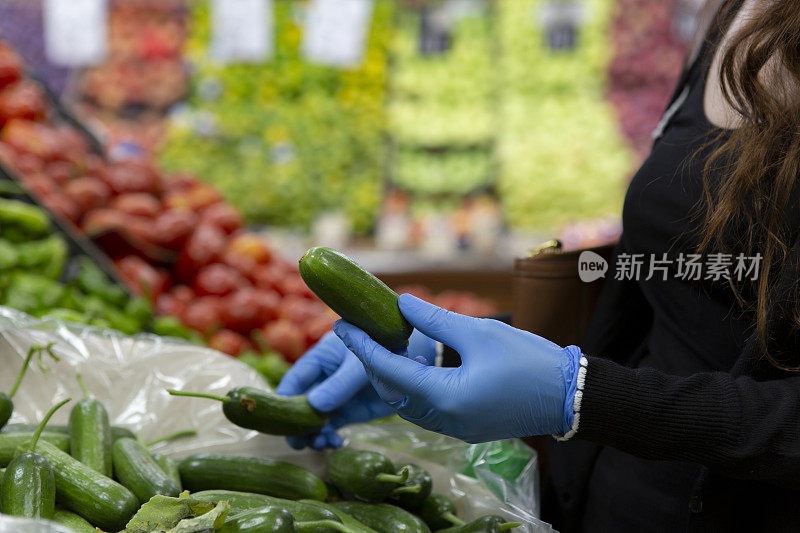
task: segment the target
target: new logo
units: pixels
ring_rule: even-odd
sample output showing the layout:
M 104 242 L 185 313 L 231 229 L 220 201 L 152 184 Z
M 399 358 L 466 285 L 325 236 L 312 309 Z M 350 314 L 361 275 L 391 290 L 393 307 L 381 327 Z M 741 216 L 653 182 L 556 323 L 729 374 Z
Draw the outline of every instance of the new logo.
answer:
M 584 282 L 592 282 L 604 276 L 608 270 L 608 263 L 603 257 L 596 253 L 588 250 L 581 253 L 578 260 L 579 278 Z

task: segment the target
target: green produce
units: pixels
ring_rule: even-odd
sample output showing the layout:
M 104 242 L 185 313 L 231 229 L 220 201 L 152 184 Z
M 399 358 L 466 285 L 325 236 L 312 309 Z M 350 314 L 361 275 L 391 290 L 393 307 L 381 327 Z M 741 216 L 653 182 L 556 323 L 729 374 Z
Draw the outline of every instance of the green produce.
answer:
M 382 282 L 340 252 L 324 247 L 316 247 L 307 251 L 299 263 L 300 274 L 307 285 L 319 298 L 344 319 L 362 329 L 374 340 L 389 350 L 398 352 L 406 348 L 413 328 L 403 316 L 398 308 L 398 295 Z
M 257 370 L 268 382 L 272 387 L 276 387 L 282 378 L 288 370 L 290 365 L 287 362 L 280 354 L 274 353 L 259 354 L 252 351 L 248 351 L 239 356 L 239 360 Z
M 112 439 L 115 441 L 122 438 L 136 438 L 135 434 L 130 430 L 126 428 L 115 426 L 111 426 Z
M 136 495 L 140 503 L 144 503 L 157 494 L 175 497 L 180 493 L 180 488 L 169 475 L 165 473 L 152 457 L 145 445 L 136 439 L 122 438 L 114 442 L 112 448 L 113 467 L 116 477 L 120 483 Z
M 35 206 L 29 205 L 19 201 L 4 199 L 0 199 L 0 227 L 6 236 L 14 235 L 14 242 L 24 242 L 30 239 L 34 239 L 46 235 L 50 226 L 50 221 L 45 212 Z
M 170 395 L 204 398 L 223 402 L 223 412 L 227 419 L 238 426 L 268 434 L 288 436 L 295 435 L 304 435 L 318 432 L 327 423 L 327 418 L 313 409 L 304 395 L 292 396 L 284 396 L 250 387 L 239 387 L 229 390 L 226 397 L 207 394 L 172 390 L 168 391 Z
M 331 453 L 327 467 L 327 474 L 330 481 L 346 495 L 369 502 L 379 502 L 384 500 L 407 481 L 409 476 L 409 470 L 405 467 L 398 471 L 389 459 L 383 454 L 376 452 L 346 448 L 339 448 Z
M 50 309 L 41 314 L 41 318 L 49 318 L 65 322 L 84 323 L 85 319 L 84 315 L 74 309 L 62 308 L 53 308 L 55 309 Z
M 181 430 L 156 439 L 145 444 L 149 448 L 161 443 L 171 442 L 179 439 L 188 437 L 192 437 L 197 435 L 197 431 L 193 429 L 189 429 L 185 430 Z
M 500 516 L 492 515 L 487 515 L 479 518 L 467 524 L 459 526 L 455 526 L 440 530 L 436 533 L 498 533 L 516 528 L 523 524 L 519 522 L 510 523 Z
M 393 490 L 392 494 L 389 498 L 390 502 L 409 511 L 413 512 L 421 508 L 425 501 L 431 493 L 432 487 L 432 479 L 430 475 L 426 470 L 419 466 L 414 464 L 408 464 L 403 467 L 408 469 L 409 476 L 405 483 L 399 487 Z
M 156 317 L 153 321 L 152 329 L 155 334 L 162 336 L 173 337 L 193 341 L 197 341 L 196 334 L 184 326 L 177 318 L 169 316 L 163 316 L 161 317 Z
M 78 515 L 69 511 L 61 509 L 55 509 L 53 516 L 49 519 L 71 530 L 75 533 L 97 533 L 97 529 L 84 519 Z
M 35 432 L 25 452 L 18 455 L 8 464 L 0 484 L 0 499 L 2 512 L 9 515 L 30 518 L 50 518 L 54 515 L 55 503 L 55 483 L 53 470 L 46 458 L 36 452 L 36 446 L 43 430 L 49 420 L 56 411 L 71 400 L 67 398 L 50 409 Z
M 8 424 L 0 430 L 0 434 L 5 433 L 31 432 L 35 430 L 37 426 L 29 424 Z M 129 429 L 117 426 L 111 426 L 111 431 L 112 439 L 115 440 L 126 437 L 129 438 L 136 438 L 135 434 L 131 431 Z M 70 431 L 68 425 L 48 425 L 47 430 L 45 434 L 59 434 L 69 435 Z
M 42 275 L 19 271 L 15 271 L 9 274 L 9 284 L 3 296 L 2 304 L 34 315 L 45 309 L 57 307 L 59 301 L 64 294 L 64 287 L 60 283 Z
M 33 438 L 34 431 L 23 431 L 21 432 L 6 432 L 0 433 L 0 466 L 7 466 L 14 458 L 19 448 L 27 444 Z M 70 450 L 70 439 L 68 435 L 58 432 L 43 431 L 40 437 L 41 441 L 49 443 L 56 448 L 67 454 Z M 42 443 L 40 443 L 38 448 L 42 449 Z
M 424 501 L 422 506 L 418 512 L 419 515 L 432 530 L 436 531 L 454 526 L 460 526 L 465 523 L 456 516 L 457 511 L 454 503 L 448 498 L 441 494 L 433 493 Z
M 65 508 L 76 513 L 91 523 L 107 531 L 120 531 L 140 506 L 135 495 L 119 483 L 93 470 L 51 444 L 42 441 L 39 445 L 39 452 L 46 457 L 53 468 L 56 490 L 56 501 Z
M 377 533 L 375 530 L 363 524 L 348 514 L 332 505 L 331 503 L 327 503 L 311 500 L 301 500 L 302 503 L 312 504 L 329 511 L 336 515 L 342 522 L 346 526 L 351 529 L 355 533 Z
M 0 271 L 10 270 L 16 267 L 19 262 L 19 253 L 17 247 L 13 244 L 0 238 Z
M 430 529 L 421 519 L 398 507 L 388 504 L 375 504 L 351 501 L 332 502 L 332 506 L 350 515 L 360 522 L 381 533 L 395 533 L 399 532 L 410 533 L 430 533 Z
M 284 508 L 271 506 L 242 512 L 227 520 L 219 532 L 224 533 L 295 533 L 316 532 L 322 528 L 326 528 L 347 533 L 358 533 L 339 522 L 331 520 L 309 521 L 305 522 L 295 521 L 294 517 Z
M 240 512 L 270 506 L 280 507 L 289 511 L 297 521 L 307 522 L 325 520 L 339 521 L 336 514 L 314 504 L 282 499 L 259 494 L 220 490 L 211 490 L 193 493 L 189 496 L 194 500 L 216 503 L 223 501 L 228 502 L 231 508 L 229 512 L 232 516 Z M 337 530 L 328 527 L 319 529 L 319 533 L 333 533 Z
M 52 345 L 43 346 L 37 345 L 32 345 L 27 354 L 22 366 L 9 394 L 0 393 L 0 428 L 4 427 L 13 413 L 13 398 L 17 391 L 34 355 L 38 355 L 40 367 L 42 354 L 44 352 L 48 353 L 52 358 L 58 361 L 52 350 Z
M 46 238 L 24 243 L 17 244 L 18 258 L 18 267 L 22 269 L 31 270 L 46 278 L 54 280 L 60 276 L 65 266 L 68 252 L 67 246 L 63 239 L 56 235 L 51 235 Z
M 71 440 L 70 447 L 71 455 L 85 465 L 102 474 L 111 477 L 113 470 L 111 449 L 113 440 L 107 411 L 101 402 L 91 396 L 79 373 L 77 378 L 84 393 L 85 397 L 74 406 L 71 412 L 69 422 L 69 431 Z
M 105 274 L 90 258 L 81 256 L 78 260 L 80 267 L 79 273 L 74 280 L 76 285 L 82 289 L 86 294 L 96 296 L 108 303 L 117 307 L 124 305 L 128 298 L 126 291 L 115 284 L 109 281 Z
M 191 491 L 197 491 L 213 489 L 222 489 L 243 492 L 259 493 L 276 497 L 295 500 L 303 499 L 324 500 L 327 495 L 327 488 L 323 480 L 303 467 L 288 463 L 265 458 L 217 454 L 199 454 L 188 457 L 179 463 L 180 474 L 184 487 Z
M 167 476 L 171 478 L 181 492 L 183 489 L 182 482 L 178 465 L 175 461 L 168 456 L 161 454 L 153 454 L 153 459 L 164 472 Z

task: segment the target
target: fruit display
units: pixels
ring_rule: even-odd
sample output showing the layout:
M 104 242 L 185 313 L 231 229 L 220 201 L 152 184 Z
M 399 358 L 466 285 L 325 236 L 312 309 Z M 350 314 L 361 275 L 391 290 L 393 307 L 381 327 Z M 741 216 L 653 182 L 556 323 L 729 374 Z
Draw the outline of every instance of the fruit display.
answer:
M 186 106 L 175 110 L 160 157 L 166 168 L 193 172 L 218 188 L 250 223 L 284 225 L 308 228 L 318 214 L 328 211 L 344 212 L 358 235 L 373 227 L 380 199 L 384 154 L 384 88 L 386 81 L 386 53 L 393 2 L 377 2 L 363 65 L 351 71 L 308 63 L 302 56 L 302 2 L 274 2 L 275 53 L 269 60 L 259 64 L 222 64 L 209 57 L 210 35 L 209 2 L 203 1 L 191 4 L 191 29 L 187 44 L 187 58 L 193 69 L 190 94 Z

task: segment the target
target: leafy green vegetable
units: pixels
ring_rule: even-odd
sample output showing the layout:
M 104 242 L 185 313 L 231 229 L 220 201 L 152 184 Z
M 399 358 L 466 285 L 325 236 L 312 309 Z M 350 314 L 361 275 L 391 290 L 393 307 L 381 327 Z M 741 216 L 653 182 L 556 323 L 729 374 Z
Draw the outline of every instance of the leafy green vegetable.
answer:
M 208 523 L 216 525 L 218 520 L 223 520 L 228 508 L 227 502 L 220 502 L 216 504 L 209 502 L 203 502 L 192 499 L 185 491 L 178 498 L 156 495 L 143 505 L 126 526 L 124 533 L 154 533 L 175 532 L 188 533 L 192 531 L 208 531 Z M 175 530 L 181 521 L 201 517 L 207 514 L 211 514 L 205 523 L 205 529 L 185 529 Z M 203 522 L 190 522 L 184 527 L 197 526 Z

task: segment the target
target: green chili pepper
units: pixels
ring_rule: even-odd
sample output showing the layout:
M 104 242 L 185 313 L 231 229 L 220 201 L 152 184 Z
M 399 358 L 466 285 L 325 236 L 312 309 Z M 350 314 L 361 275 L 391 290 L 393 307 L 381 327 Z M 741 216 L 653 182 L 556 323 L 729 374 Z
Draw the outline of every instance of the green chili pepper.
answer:
M 155 318 L 152 329 L 155 334 L 162 336 L 181 338 L 188 340 L 193 340 L 192 332 L 181 323 L 177 318 L 169 316 L 163 316 Z
M 7 232 L 16 240 L 27 238 L 28 239 L 41 237 L 47 234 L 50 226 L 50 221 L 45 212 L 37 207 L 15 200 L 0 199 L 0 227 L 3 228 L 3 233 L 5 237 Z
M 35 315 L 40 310 L 56 307 L 64 292 L 64 286 L 53 280 L 39 275 L 20 272 L 16 272 L 11 275 L 3 300 L 4 305 Z
M 128 301 L 124 308 L 124 314 L 137 322 L 138 330 L 144 329 L 150 325 L 153 319 L 153 314 L 151 305 L 147 300 L 141 297 L 134 297 Z
M 124 304 L 128 296 L 125 290 L 111 282 L 106 276 L 104 272 L 88 257 L 83 256 L 78 259 L 80 270 L 75 279 L 75 283 L 85 292 L 90 295 L 94 295 L 118 308 Z
M 86 319 L 84 315 L 74 309 L 60 308 L 54 308 L 46 311 L 39 316 L 50 318 L 67 322 L 82 323 L 86 323 Z
M 18 265 L 19 259 L 19 253 L 17 247 L 8 241 L 0 239 L 0 270 L 6 271 L 14 268 Z
M 18 246 L 19 257 L 18 261 L 20 266 L 27 269 L 34 269 L 36 273 L 51 279 L 57 279 L 61 274 L 65 266 L 68 252 L 66 244 L 62 238 L 56 235 L 52 235 L 47 238 L 20 244 Z

